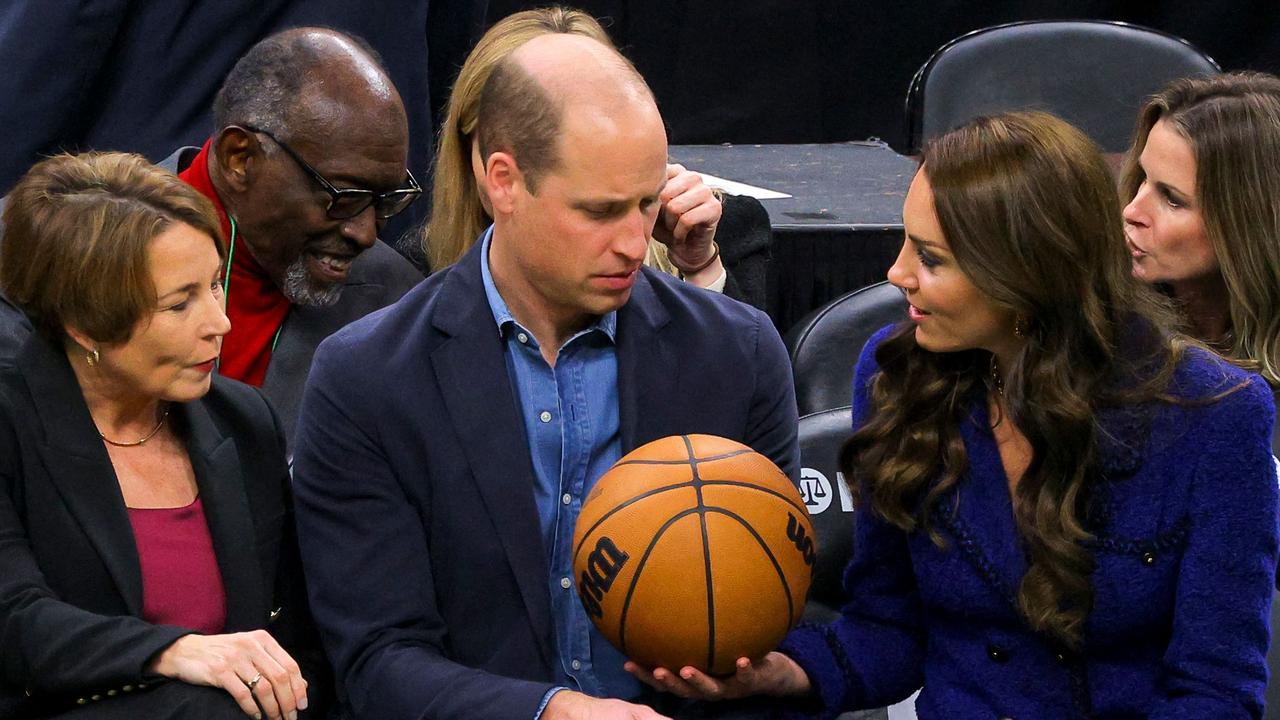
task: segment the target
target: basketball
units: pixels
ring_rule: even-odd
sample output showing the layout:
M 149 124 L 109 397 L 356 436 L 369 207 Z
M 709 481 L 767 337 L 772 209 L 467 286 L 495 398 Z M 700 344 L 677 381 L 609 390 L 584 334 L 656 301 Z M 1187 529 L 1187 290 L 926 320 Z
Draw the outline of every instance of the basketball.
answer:
M 628 453 L 597 481 L 581 508 L 573 543 L 573 561 L 578 595 L 597 629 L 626 656 L 644 665 L 676 669 L 689 665 L 714 675 L 732 675 L 738 657 L 758 658 L 773 649 L 801 616 L 817 552 L 807 511 L 793 483 L 767 458 L 738 442 L 706 434 L 657 439 Z

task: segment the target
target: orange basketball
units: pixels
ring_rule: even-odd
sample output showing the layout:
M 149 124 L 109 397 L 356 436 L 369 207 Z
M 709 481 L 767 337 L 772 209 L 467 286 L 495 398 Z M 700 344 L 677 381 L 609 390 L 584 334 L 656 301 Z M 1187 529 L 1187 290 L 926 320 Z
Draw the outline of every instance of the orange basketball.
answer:
M 576 526 L 573 561 L 579 597 L 598 630 L 625 655 L 645 665 L 675 669 L 689 665 L 717 675 L 732 674 L 737 657 L 758 658 L 774 648 L 801 616 L 817 552 L 807 511 L 795 486 L 770 460 L 739 443 L 710 435 L 669 436 L 633 450 L 600 478 L 585 501 Z

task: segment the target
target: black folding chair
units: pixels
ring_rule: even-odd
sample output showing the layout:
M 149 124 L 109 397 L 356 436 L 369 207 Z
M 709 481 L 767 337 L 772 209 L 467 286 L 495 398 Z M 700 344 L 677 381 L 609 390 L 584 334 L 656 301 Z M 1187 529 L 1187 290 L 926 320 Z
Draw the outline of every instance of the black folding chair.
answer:
M 1187 76 L 1220 74 L 1222 68 L 1208 55 L 1181 38 L 1148 28 L 1119 22 L 1083 21 L 1034 21 L 1005 24 L 977 30 L 950 41 L 935 52 L 913 77 L 907 96 L 908 139 L 911 152 L 917 152 L 924 142 L 978 116 L 1020 109 L 1039 109 L 1054 113 L 1081 129 L 1109 152 L 1122 152 L 1129 146 L 1138 110 L 1145 99 L 1174 79 Z
M 866 341 L 881 327 L 907 319 L 907 304 L 901 292 L 886 281 L 865 287 L 841 296 L 803 318 L 788 332 L 785 340 L 792 362 L 799 413 L 803 415 L 849 405 L 854 367 Z

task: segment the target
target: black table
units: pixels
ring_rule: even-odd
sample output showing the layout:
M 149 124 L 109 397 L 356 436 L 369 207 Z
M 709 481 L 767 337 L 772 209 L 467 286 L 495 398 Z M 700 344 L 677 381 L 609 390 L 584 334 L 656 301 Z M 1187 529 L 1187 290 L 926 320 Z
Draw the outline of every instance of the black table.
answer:
M 691 169 L 784 193 L 794 197 L 761 200 L 769 215 L 774 236 L 767 302 L 768 312 L 782 333 L 810 311 L 848 291 L 881 281 L 902 243 L 901 209 L 916 163 L 896 153 L 880 142 L 860 143 L 776 145 L 691 145 L 670 147 L 671 158 Z

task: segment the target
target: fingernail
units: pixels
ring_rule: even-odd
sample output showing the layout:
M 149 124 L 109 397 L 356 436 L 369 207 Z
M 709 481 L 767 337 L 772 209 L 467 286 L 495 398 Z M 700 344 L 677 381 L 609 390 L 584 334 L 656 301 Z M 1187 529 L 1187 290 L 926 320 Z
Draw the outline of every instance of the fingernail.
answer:
M 262 720 L 262 714 L 260 713 L 255 713 L 254 717 L 255 719 L 256 720 Z
M 308 707 L 308 699 L 304 696 L 298 701 L 297 706 L 299 710 L 303 710 L 305 711 Z
M 299 714 L 295 711 L 289 713 L 288 720 L 297 720 Z

